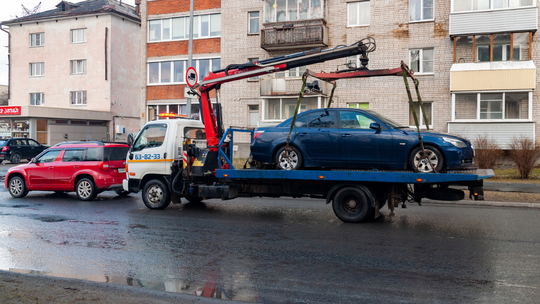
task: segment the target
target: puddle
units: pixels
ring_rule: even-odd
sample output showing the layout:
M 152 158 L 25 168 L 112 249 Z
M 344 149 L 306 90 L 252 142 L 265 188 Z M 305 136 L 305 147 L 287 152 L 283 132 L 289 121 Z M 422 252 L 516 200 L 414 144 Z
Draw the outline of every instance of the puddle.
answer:
M 75 279 L 97 282 L 115 284 L 149 289 L 153 290 L 195 295 L 201 297 L 251 302 L 264 303 L 259 296 L 252 292 L 248 292 L 244 291 L 240 292 L 224 288 L 216 281 L 216 277 L 211 275 L 203 282 L 197 283 L 185 281 L 179 278 L 178 279 L 169 277 L 165 278 L 161 281 L 149 281 L 132 276 L 125 277 L 119 276 L 109 276 L 105 275 L 87 276 L 65 274 L 35 270 L 11 268 L 7 269 L 3 269 L 13 272 L 24 274 L 42 275 L 51 277 Z

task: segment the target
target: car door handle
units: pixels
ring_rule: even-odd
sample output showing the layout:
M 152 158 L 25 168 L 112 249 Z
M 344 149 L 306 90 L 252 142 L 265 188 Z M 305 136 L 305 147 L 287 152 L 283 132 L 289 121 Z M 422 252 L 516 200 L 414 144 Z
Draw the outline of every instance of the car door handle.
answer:
M 76 165 L 76 166 L 73 167 L 76 169 L 78 169 L 80 167 Z
M 47 168 L 51 170 L 55 168 L 53 166 L 49 166 L 51 167 L 49 167 Z
M 349 137 L 352 135 L 348 134 L 341 134 L 341 137 Z

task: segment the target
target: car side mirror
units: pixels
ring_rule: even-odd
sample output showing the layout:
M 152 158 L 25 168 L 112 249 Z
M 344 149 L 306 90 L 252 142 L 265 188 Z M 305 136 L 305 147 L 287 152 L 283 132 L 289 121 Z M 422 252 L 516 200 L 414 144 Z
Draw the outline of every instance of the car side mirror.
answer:
M 369 128 L 372 129 L 379 130 L 381 129 L 381 125 L 378 123 L 370 123 L 370 124 Z
M 30 161 L 30 163 L 35 163 L 35 158 L 32 158 Z

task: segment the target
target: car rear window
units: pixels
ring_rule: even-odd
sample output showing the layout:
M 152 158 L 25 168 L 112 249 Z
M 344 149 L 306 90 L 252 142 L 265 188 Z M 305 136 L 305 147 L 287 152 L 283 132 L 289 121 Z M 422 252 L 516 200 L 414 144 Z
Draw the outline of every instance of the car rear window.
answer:
M 85 161 L 102 161 L 103 159 L 103 148 L 99 147 L 101 148 L 88 148 L 86 154 Z
M 77 149 L 79 150 L 66 150 L 64 153 L 62 160 L 64 162 L 75 162 L 82 161 L 84 154 L 85 150 L 81 149 Z
M 2 140 L 0 140 L 0 145 L 5 145 L 6 143 L 6 141 Z
M 129 150 L 129 147 L 107 147 L 106 149 L 105 147 L 106 153 L 109 157 L 108 156 L 109 161 L 115 161 L 126 160 L 127 155 Z

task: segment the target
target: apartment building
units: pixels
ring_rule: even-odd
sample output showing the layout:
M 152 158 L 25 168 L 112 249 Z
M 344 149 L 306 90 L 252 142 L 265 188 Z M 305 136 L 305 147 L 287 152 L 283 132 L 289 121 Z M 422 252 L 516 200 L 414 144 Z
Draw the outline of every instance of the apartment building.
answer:
M 142 85 L 146 88 L 143 93 L 143 98 L 146 103 L 146 120 L 163 119 L 159 114 L 168 113 L 184 114 L 198 119 L 200 110 L 198 99 L 190 99 L 191 110 L 188 109 L 188 100 L 185 95 L 185 90 L 187 86 L 185 75 L 188 68 L 190 12 L 190 0 L 137 0 L 141 8 L 143 51 L 144 62 L 141 68 L 145 76 Z M 192 56 L 192 65 L 196 70 L 200 81 L 212 70 L 219 70 L 221 66 L 221 40 L 222 34 L 221 0 L 196 0 L 194 6 Z
M 89 0 L 76 3 L 61 1 L 54 9 L 0 23 L 3 29 L 9 29 L 10 43 L 10 95 L 9 106 L 0 108 L 0 137 L 31 137 L 43 144 L 51 145 L 67 140 L 126 140 L 128 132 L 137 132 L 141 126 L 141 108 L 140 85 L 141 81 L 140 60 L 141 47 L 140 20 L 135 7 L 115 0 Z
M 539 62 L 538 43 L 535 38 L 538 21 L 537 1 L 527 0 L 450 0 L 369 1 L 347 0 L 222 0 L 222 65 L 247 62 L 322 47 L 333 47 L 350 44 L 368 36 L 375 37 L 377 50 L 370 54 L 368 69 L 397 68 L 402 60 L 415 71 L 420 83 L 420 90 L 431 129 L 463 135 L 473 140 L 479 135 L 487 135 L 505 149 L 513 136 L 523 136 L 539 140 L 536 121 L 540 114 L 534 105 L 539 96 L 536 90 L 536 66 Z M 221 91 L 226 125 L 253 127 L 275 124 L 292 116 L 301 86 L 301 76 L 305 69 L 330 72 L 360 65 L 359 58 L 345 58 L 274 74 L 225 84 Z M 348 107 L 374 110 L 404 125 L 414 125 L 402 77 L 386 77 L 338 80 L 333 107 Z M 304 96 L 301 111 L 326 106 L 332 88 L 320 82 L 322 93 L 313 92 Z M 246 151 L 250 139 L 244 139 L 244 143 L 237 142 L 240 151 Z

